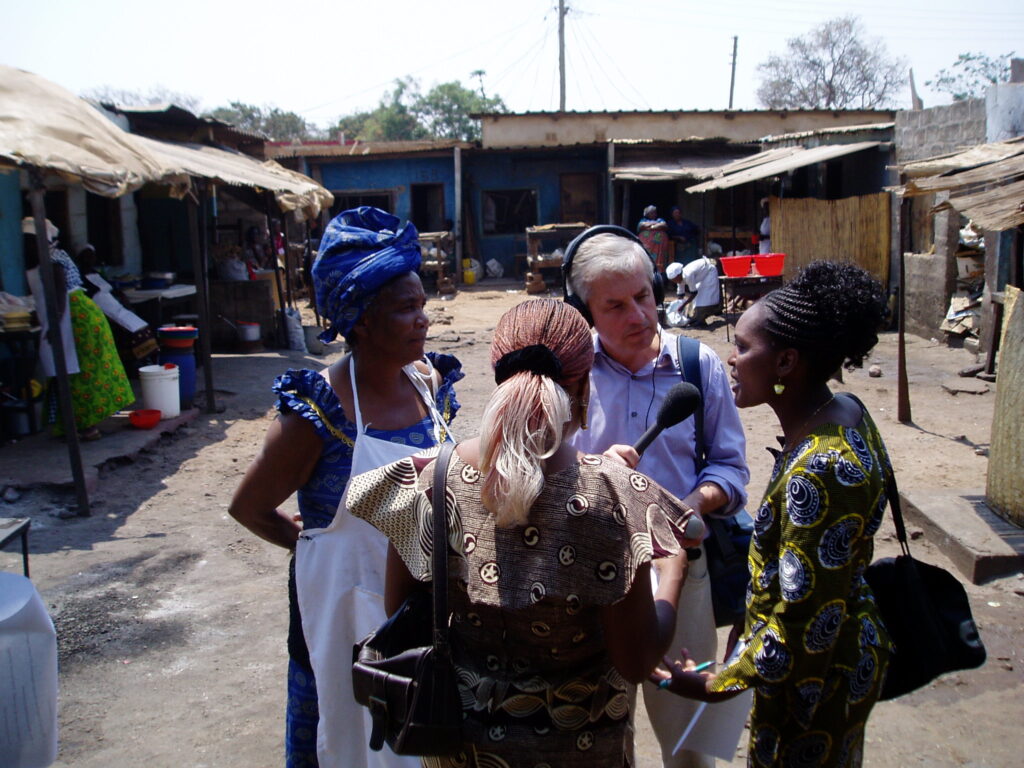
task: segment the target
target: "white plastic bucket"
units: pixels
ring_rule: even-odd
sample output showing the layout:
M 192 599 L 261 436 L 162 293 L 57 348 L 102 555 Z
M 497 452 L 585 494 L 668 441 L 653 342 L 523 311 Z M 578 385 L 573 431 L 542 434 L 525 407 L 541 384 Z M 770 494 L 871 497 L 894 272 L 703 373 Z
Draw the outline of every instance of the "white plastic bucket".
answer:
M 139 369 L 144 408 L 161 411 L 161 421 L 176 417 L 180 414 L 179 373 L 178 365 L 169 364 L 144 366 Z
M 240 339 L 244 342 L 255 342 L 260 340 L 261 336 L 261 328 L 260 324 L 256 322 L 238 321 L 237 328 Z
M 42 600 L 31 581 L 21 575 L 0 572 L 0 656 L 4 661 L 0 667 L 0 719 L 8 724 L 8 728 L 0 728 L 0 753 L 4 766 L 10 768 L 31 768 L 50 765 L 57 758 L 57 705 L 58 685 L 56 632 Z

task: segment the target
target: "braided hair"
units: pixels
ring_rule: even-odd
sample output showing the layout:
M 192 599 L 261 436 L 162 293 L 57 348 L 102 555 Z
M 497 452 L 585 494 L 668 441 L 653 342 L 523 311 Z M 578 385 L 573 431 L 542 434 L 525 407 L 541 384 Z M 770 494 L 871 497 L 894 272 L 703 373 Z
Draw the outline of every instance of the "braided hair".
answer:
M 777 345 L 795 348 L 807 356 L 811 373 L 824 379 L 844 365 L 848 368 L 859 367 L 877 342 L 877 331 L 883 323 L 887 310 L 882 287 L 867 271 L 853 264 L 836 262 L 816 261 L 804 268 L 793 281 L 765 296 L 761 301 L 764 312 L 764 330 Z

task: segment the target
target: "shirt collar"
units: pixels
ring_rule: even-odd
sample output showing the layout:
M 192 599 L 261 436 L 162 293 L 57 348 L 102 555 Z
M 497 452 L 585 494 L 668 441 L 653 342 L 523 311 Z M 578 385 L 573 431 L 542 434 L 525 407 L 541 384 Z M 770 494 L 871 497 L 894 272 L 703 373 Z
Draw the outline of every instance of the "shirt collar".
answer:
M 614 369 L 632 376 L 639 376 L 648 375 L 653 368 L 662 369 L 669 366 L 679 368 L 676 358 L 677 340 L 675 335 L 667 333 L 665 329 L 660 328 L 660 339 L 661 347 L 652 365 L 648 363 L 634 374 L 627 369 L 604 350 L 598 333 L 594 330 L 593 335 L 595 358 L 601 358 Z

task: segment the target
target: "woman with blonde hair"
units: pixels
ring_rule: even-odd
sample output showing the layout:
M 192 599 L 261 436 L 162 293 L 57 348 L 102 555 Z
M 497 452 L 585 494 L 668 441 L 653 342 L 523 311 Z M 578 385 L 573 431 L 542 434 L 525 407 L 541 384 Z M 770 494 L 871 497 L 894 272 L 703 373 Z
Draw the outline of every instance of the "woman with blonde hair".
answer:
M 631 709 L 636 686 L 656 665 L 671 639 L 684 564 L 682 531 L 690 512 L 656 483 L 608 457 L 579 454 L 565 439 L 586 424 L 589 374 L 594 354 L 590 330 L 578 311 L 558 300 L 536 299 L 517 305 L 499 320 L 490 352 L 497 386 L 485 409 L 480 437 L 458 444 L 447 473 L 448 549 L 452 647 L 463 701 L 465 746 L 462 754 L 425 760 L 430 766 L 557 766 L 584 759 L 593 768 L 632 765 Z M 416 590 L 430 588 L 432 541 L 430 503 L 436 448 L 353 479 L 348 498 L 348 510 L 387 533 L 390 540 L 385 598 L 387 612 L 392 613 Z M 652 596 L 650 568 L 658 560 L 660 584 Z

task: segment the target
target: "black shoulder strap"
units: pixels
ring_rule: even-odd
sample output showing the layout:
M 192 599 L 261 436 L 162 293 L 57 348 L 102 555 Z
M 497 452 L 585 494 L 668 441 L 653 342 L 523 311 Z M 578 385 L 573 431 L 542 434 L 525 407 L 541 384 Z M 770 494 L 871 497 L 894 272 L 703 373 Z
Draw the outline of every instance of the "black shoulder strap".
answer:
M 910 555 L 907 535 L 904 520 L 902 514 L 900 497 L 894 473 L 890 465 L 886 465 L 882 467 L 885 477 L 886 493 L 898 539 L 902 550 L 905 555 Z M 867 409 L 863 402 L 854 394 L 847 392 L 844 395 L 856 402 L 863 412 L 867 414 Z
M 695 433 L 696 438 L 695 449 L 695 466 L 697 474 L 707 465 L 707 449 L 704 431 L 704 414 L 702 380 L 700 372 L 699 350 L 700 341 L 680 333 L 677 338 L 677 352 L 683 381 L 689 382 L 695 386 L 701 396 L 701 404 L 694 413 Z
M 448 653 L 448 579 L 447 556 L 446 484 L 447 472 L 455 445 L 453 442 L 444 442 L 435 461 L 432 490 L 433 531 L 432 564 L 433 624 L 433 644 L 436 650 Z

